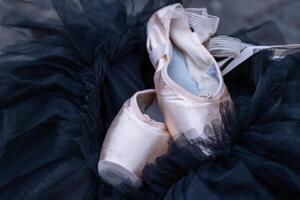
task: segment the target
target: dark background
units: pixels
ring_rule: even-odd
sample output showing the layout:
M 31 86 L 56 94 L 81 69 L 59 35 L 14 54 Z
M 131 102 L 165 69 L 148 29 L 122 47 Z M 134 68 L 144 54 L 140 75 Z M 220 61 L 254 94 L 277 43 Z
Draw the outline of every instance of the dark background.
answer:
M 230 34 L 242 28 L 251 28 L 264 22 L 268 20 L 273 20 L 277 24 L 281 31 L 287 43 L 300 43 L 300 0 L 182 0 L 185 7 L 206 7 L 209 13 L 220 17 L 220 22 L 218 30 L 219 34 Z M 141 3 L 146 0 L 134 0 L 138 3 Z

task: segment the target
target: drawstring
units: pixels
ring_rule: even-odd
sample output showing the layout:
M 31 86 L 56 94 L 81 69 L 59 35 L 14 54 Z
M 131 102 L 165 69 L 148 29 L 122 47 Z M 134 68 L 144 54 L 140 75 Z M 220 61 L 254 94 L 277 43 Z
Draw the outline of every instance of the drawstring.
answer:
M 166 55 L 167 56 L 169 52 L 168 52 L 171 47 L 169 47 L 171 46 L 167 44 L 169 43 L 164 43 L 159 46 L 153 49 L 152 50 L 151 54 L 149 54 L 150 59 L 153 65 L 156 69 L 156 70 L 160 70 L 158 66 L 157 67 L 159 59 Z

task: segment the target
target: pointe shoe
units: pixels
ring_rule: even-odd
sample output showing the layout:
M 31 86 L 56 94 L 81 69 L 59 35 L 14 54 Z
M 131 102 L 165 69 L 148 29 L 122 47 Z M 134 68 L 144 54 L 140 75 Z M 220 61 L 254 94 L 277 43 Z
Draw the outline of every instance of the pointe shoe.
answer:
M 223 80 L 221 73 L 216 61 L 203 44 L 214 34 L 218 25 L 218 18 L 207 14 L 206 9 L 193 9 L 185 10 L 181 4 L 174 4 L 158 10 L 150 19 L 147 28 L 147 49 L 149 53 L 150 59 L 156 70 L 154 78 L 155 86 L 159 105 L 163 113 L 166 125 L 173 139 L 179 147 L 184 147 L 187 143 L 199 153 L 206 155 L 210 155 L 227 148 L 230 144 L 234 128 L 235 121 L 234 112 L 234 106 Z
M 131 188 L 138 188 L 142 186 L 142 171 L 146 164 L 154 162 L 157 157 L 167 152 L 170 138 L 170 136 L 164 124 L 162 115 L 157 104 L 155 90 L 150 89 L 138 92 L 125 102 L 123 106 L 115 118 L 110 127 L 105 138 L 101 151 L 100 159 L 98 165 L 98 171 L 103 180 L 113 186 Z

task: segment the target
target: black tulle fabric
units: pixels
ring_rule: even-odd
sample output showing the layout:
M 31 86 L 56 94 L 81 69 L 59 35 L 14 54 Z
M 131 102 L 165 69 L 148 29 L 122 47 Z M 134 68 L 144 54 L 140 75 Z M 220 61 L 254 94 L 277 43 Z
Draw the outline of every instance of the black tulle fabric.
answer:
M 144 171 L 145 187 L 135 191 L 120 191 L 103 183 L 97 172 L 97 163 L 102 142 L 108 127 L 124 101 L 137 91 L 153 87 L 153 68 L 150 63 L 145 48 L 145 28 L 147 20 L 157 9 L 175 1 L 157 0 L 144 4 L 139 1 L 95 0 L 63 0 L 41 1 L 1 0 L 0 5 L 0 124 L 0 199 L 164 199 L 297 199 L 300 195 L 300 121 L 300 48 L 292 51 L 281 50 L 285 53 L 279 57 L 273 49 L 259 52 L 226 76 L 225 80 L 236 107 L 237 123 L 236 138 L 231 148 L 219 152 L 213 157 L 198 158 L 185 149 L 179 149 L 173 144 L 169 153 L 157 159 L 156 163 L 146 167 Z M 257 37 L 250 32 L 239 32 L 239 37 L 252 39 Z
M 254 27 L 249 29 L 243 28 L 239 30 L 232 34 L 230 36 L 237 37 L 244 42 L 246 42 L 250 44 L 259 45 L 282 45 L 286 44 L 285 39 L 280 30 L 280 29 L 274 21 L 270 21 L 268 20 Z

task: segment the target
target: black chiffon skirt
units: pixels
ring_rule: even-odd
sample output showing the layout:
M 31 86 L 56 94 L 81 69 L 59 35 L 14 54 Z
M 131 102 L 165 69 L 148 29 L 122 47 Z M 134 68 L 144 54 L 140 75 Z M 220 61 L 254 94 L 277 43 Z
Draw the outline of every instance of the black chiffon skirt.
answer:
M 153 87 L 153 69 L 145 49 L 146 34 L 145 29 L 148 18 L 161 7 L 177 1 L 157 0 L 146 3 L 136 0 L 44 0 L 40 1 L 2 0 L 0 4 L 0 199 L 123 199 L 281 199 L 299 199 L 300 192 L 300 49 L 288 50 L 283 49 L 278 57 L 278 50 L 265 50 L 256 54 L 226 76 L 225 80 L 236 107 L 237 121 L 236 139 L 231 149 L 219 153 L 213 158 L 208 157 L 200 160 L 188 152 L 180 149 L 173 145 L 168 154 L 158 158 L 156 163 L 146 167 L 144 171 L 144 186 L 138 191 L 120 191 L 103 183 L 97 172 L 97 164 L 102 142 L 110 124 L 125 100 L 137 91 Z M 251 37 L 251 32 L 239 32 L 239 37 L 245 39 Z

